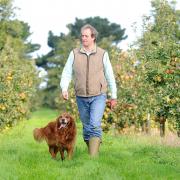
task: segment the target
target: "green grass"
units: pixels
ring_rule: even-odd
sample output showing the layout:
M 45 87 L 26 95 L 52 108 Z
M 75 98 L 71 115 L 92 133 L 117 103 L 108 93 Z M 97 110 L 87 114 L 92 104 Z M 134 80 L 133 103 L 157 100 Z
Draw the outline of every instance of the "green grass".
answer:
M 180 147 L 171 147 L 156 142 L 154 137 L 129 136 L 125 135 L 121 136 L 112 136 L 107 134 L 103 134 L 103 143 L 100 150 L 100 156 L 97 158 L 90 158 L 87 153 L 87 149 L 82 139 L 81 130 L 81 123 L 77 121 L 78 131 L 77 141 L 74 155 L 71 161 L 66 160 L 62 162 L 59 154 L 56 160 L 51 159 L 46 143 L 44 142 L 40 144 L 34 141 L 32 134 L 33 129 L 36 127 L 40 127 L 46 125 L 49 121 L 54 120 L 58 113 L 47 109 L 41 109 L 41 110 L 34 112 L 29 120 L 22 122 L 14 128 L 5 131 L 0 134 L 0 179 L 5 180 L 17 179 L 20 180 L 31 180 L 35 179 L 40 180 L 53 179 L 67 180 L 71 179 L 76 180 L 86 180 L 90 179 L 97 180 L 95 179 L 101 180 L 140 179 L 145 180 L 149 179 L 166 180 L 176 180 L 180 179 Z

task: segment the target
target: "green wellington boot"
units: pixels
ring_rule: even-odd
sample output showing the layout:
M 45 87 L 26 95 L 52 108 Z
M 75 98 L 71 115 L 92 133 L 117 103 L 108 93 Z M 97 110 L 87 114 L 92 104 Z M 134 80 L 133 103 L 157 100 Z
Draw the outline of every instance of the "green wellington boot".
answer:
M 99 151 L 99 147 L 100 145 L 101 139 L 97 137 L 92 137 L 91 139 L 90 137 L 89 144 L 89 155 L 92 157 L 97 156 Z

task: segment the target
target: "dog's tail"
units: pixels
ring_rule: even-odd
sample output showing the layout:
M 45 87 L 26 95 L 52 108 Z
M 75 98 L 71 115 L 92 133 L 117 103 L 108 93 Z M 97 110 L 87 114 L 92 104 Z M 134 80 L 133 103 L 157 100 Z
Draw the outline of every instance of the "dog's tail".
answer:
M 35 128 L 33 131 L 33 135 L 35 140 L 38 142 L 40 142 L 44 140 L 45 138 L 45 134 L 44 136 L 43 129 L 41 128 Z

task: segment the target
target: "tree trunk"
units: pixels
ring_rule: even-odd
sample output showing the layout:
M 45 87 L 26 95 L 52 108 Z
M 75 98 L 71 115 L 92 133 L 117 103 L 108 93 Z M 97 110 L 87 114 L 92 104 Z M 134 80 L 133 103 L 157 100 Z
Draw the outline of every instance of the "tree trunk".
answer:
M 160 136 L 163 137 L 165 136 L 165 126 L 166 118 L 163 116 L 162 115 L 159 119 L 160 127 Z
M 142 132 L 146 131 L 145 130 L 145 123 L 143 121 L 141 125 Z
M 160 124 L 160 136 L 163 137 L 165 136 L 165 122 L 161 123 Z
M 151 125 L 150 120 L 150 113 L 147 114 L 146 127 L 146 133 L 149 134 L 150 134 Z
M 180 130 L 177 131 L 177 136 L 180 137 Z

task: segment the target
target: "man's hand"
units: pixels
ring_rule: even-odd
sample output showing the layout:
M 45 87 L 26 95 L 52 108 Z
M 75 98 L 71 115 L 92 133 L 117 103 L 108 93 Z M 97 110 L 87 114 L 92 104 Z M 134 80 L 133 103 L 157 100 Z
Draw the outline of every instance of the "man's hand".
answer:
M 62 94 L 64 100 L 68 100 L 68 91 L 63 91 Z
M 117 99 L 108 99 L 110 100 L 106 100 L 108 101 L 106 102 L 108 107 L 112 110 L 117 104 Z

